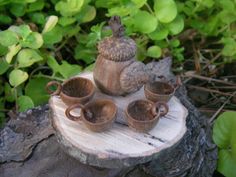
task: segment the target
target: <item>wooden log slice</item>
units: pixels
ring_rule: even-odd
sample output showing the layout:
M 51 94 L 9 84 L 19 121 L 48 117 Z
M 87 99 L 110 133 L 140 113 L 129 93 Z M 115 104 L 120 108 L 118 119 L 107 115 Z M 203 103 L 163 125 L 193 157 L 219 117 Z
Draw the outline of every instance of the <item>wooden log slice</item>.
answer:
M 169 107 L 169 111 L 167 115 L 161 118 L 159 122 L 152 130 L 147 133 L 139 133 L 134 131 L 127 126 L 124 111 L 130 101 L 145 98 L 143 88 L 136 93 L 123 97 L 109 96 L 101 93 L 97 88 L 94 99 L 99 98 L 108 98 L 114 101 L 118 108 L 117 119 L 110 130 L 100 133 L 93 132 L 86 128 L 83 122 L 78 121 L 76 122 L 70 120 L 65 117 L 65 110 L 67 107 L 57 95 L 50 98 L 50 103 L 51 117 L 59 143 L 62 145 L 63 149 L 73 157 L 85 164 L 101 167 L 110 168 L 120 168 L 132 166 L 150 161 L 162 153 L 162 151 L 176 145 L 182 138 L 186 131 L 186 118 L 188 114 L 187 110 L 175 96 L 168 103 Z M 92 73 L 86 73 L 79 76 L 88 78 L 93 81 Z M 71 112 L 75 115 L 81 113 L 78 108 Z

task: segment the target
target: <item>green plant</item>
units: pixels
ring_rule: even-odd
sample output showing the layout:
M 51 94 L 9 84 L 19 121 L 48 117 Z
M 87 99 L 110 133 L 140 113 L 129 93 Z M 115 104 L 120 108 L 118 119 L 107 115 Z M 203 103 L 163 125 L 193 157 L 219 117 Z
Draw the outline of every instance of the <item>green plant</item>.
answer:
M 195 29 L 201 36 L 207 42 L 207 38 L 211 38 L 215 42 L 209 42 L 206 47 L 211 48 L 217 52 L 221 52 L 223 60 L 223 62 L 231 62 L 236 59 L 236 53 L 235 49 L 236 45 L 235 39 L 236 35 L 235 25 L 236 17 L 236 5 L 234 0 L 193 0 L 183 2 L 178 2 L 179 11 L 185 14 L 186 20 L 185 20 L 187 28 Z
M 236 131 L 236 112 L 223 112 L 217 119 L 214 124 L 213 131 L 213 139 L 214 141 L 217 145 L 219 149 L 219 153 L 218 157 L 219 157 L 218 161 L 217 170 L 221 173 L 227 177 L 235 177 L 236 175 L 236 169 L 235 171 L 236 165 L 236 137 L 235 139 Z
M 105 0 L 52 0 L 48 1 L 44 0 L 0 0 L 0 48 L 0 82 L 2 86 L 0 89 L 0 108 L 1 112 L 0 117 L 4 117 L 5 113 L 12 108 L 23 111 L 30 107 L 36 106 L 47 102 L 48 96 L 43 90 L 45 83 L 52 79 L 63 80 L 81 71 L 85 68 L 92 68 L 94 62 L 97 54 L 96 46 L 98 41 L 112 32 L 107 28 L 107 21 L 110 16 L 115 15 L 121 16 L 122 21 L 126 27 L 126 33 L 136 41 L 138 49 L 137 59 L 146 62 L 151 60 L 155 60 L 168 55 L 172 55 L 175 63 L 182 64 L 185 58 L 185 53 L 190 52 L 184 48 L 189 46 L 189 41 L 182 40 L 181 32 L 189 30 L 197 31 L 198 36 L 208 42 L 208 38 L 214 38 L 214 46 L 205 46 L 214 53 L 221 52 L 222 56 L 220 62 L 229 62 L 235 60 L 235 27 L 236 13 L 234 0 L 191 0 L 187 1 L 177 0 L 113 0 L 109 1 Z M 195 45 L 202 46 L 201 40 L 193 39 Z M 193 56 L 191 52 L 190 57 Z
M 37 32 L 32 31 L 28 25 L 12 26 L 6 30 L 0 32 L 0 47 L 3 52 L 0 54 L 1 56 L 6 55 L 0 59 L 0 73 L 1 75 L 5 74 L 8 78 L 8 82 L 4 82 L 4 90 L 1 91 L 5 93 L 5 97 L 2 101 L 2 105 L 6 101 L 13 102 L 15 100 L 18 106 L 17 109 L 21 111 L 34 107 L 34 104 L 40 104 L 43 99 L 41 100 L 37 98 L 33 99 L 35 95 L 31 95 L 27 88 L 32 84 L 36 78 L 32 78 L 30 71 L 31 66 L 38 64 L 38 66 L 42 65 L 45 61 L 41 52 L 39 49 L 43 46 L 43 34 L 51 30 L 55 25 L 51 19 L 55 18 L 54 22 L 56 21 L 56 17 L 50 16 L 46 24 L 42 34 Z M 35 86 L 32 90 L 37 90 L 42 84 L 40 86 L 40 82 L 37 82 Z M 26 85 L 22 85 L 27 81 L 30 76 L 32 79 Z M 45 84 L 46 81 L 40 81 Z M 41 94 L 45 95 L 42 91 Z M 26 87 L 24 90 L 24 86 Z M 44 98 L 47 99 L 47 97 Z
M 97 42 L 106 36 L 111 34 L 111 30 L 104 29 L 106 18 L 115 15 L 121 15 L 124 23 L 127 27 L 127 34 L 132 36 L 137 42 L 140 51 L 138 57 L 141 61 L 147 57 L 156 58 L 161 57 L 164 48 L 171 46 L 171 50 L 176 50 L 179 46 L 178 40 L 167 39 L 168 34 L 174 35 L 180 32 L 183 28 L 183 18 L 177 12 L 177 7 L 174 0 L 170 0 L 166 1 L 162 0 L 154 3 L 149 3 L 145 0 L 138 1 L 134 0 L 126 1 L 121 1 L 115 0 L 108 2 L 104 0 L 93 1 L 87 0 L 53 0 L 49 1 L 41 0 L 25 0 L 21 1 L 11 0 L 0 0 L 0 25 L 7 30 L 0 31 L 0 80 L 3 86 L 0 90 L 2 97 L 0 101 L 0 110 L 6 111 L 14 107 L 16 111 L 24 111 L 30 108 L 47 102 L 48 96 L 44 90 L 44 85 L 51 79 L 63 80 L 71 76 L 80 72 L 85 67 L 91 68 L 97 53 L 96 48 Z M 104 14 L 108 17 L 96 17 L 96 13 Z M 1 113 L 0 117 L 4 117 L 5 113 Z M 145 24 L 140 23 L 142 20 Z M 179 55 L 183 55 L 180 51 Z
M 180 51 L 180 42 L 174 36 L 180 33 L 184 28 L 184 17 L 178 11 L 178 7 L 175 0 L 161 0 L 150 2 L 146 0 L 139 0 L 121 1 L 115 0 L 109 3 L 104 0 L 99 0 L 95 3 L 97 7 L 107 8 L 108 10 L 107 16 L 109 17 L 114 15 L 118 15 L 122 17 L 122 20 L 127 29 L 127 34 L 135 38 L 138 48 L 138 59 L 143 61 L 148 57 L 156 59 L 162 56 L 168 55 L 170 53 L 174 54 L 175 59 L 179 61 L 183 61 L 183 47 Z
M 59 8 L 65 6 L 64 1 L 53 1 L 49 2 L 41 0 L 7 1 L 2 0 L 0 3 L 0 7 L 1 17 L 0 24 L 2 27 L 6 26 L 9 28 L 0 32 L 0 82 L 2 86 L 0 90 L 1 99 L 0 100 L 0 124 L 4 121 L 5 113 L 14 107 L 16 111 L 24 111 L 35 106 L 46 103 L 49 97 L 44 88 L 47 82 L 52 79 L 63 80 L 80 72 L 82 68 L 80 65 L 70 64 L 68 60 L 63 59 L 56 56 L 59 51 L 68 41 L 68 39 L 72 38 L 77 34 L 80 29 L 79 23 L 80 24 L 87 22 L 93 19 L 96 12 L 95 8 L 88 5 L 88 1 L 79 1 L 83 2 L 81 7 L 77 9 L 77 1 L 67 1 L 67 5 L 70 10 L 66 12 Z M 73 25 L 69 18 L 76 18 L 77 24 Z M 52 15 L 47 18 L 46 10 L 50 14 L 56 13 L 58 16 Z M 64 16 L 60 16 L 55 10 L 59 11 Z M 91 17 L 91 9 L 95 11 Z M 82 14 L 87 14 L 87 16 L 82 16 Z M 12 23 L 16 23 L 16 25 L 11 25 Z M 73 13 L 69 12 L 73 9 Z M 69 15 L 76 15 L 72 17 Z

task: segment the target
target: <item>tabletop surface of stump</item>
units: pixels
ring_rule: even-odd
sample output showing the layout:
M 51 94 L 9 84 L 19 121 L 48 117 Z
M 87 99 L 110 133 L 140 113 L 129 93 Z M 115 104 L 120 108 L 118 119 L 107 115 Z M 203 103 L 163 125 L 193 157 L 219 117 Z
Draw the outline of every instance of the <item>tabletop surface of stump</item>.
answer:
M 142 88 L 137 92 L 124 97 L 120 96 L 116 97 L 106 95 L 97 90 L 93 99 L 100 98 L 105 98 L 112 99 L 118 107 L 117 118 L 111 129 L 107 131 L 99 133 L 93 132 L 86 128 L 82 121 L 75 122 L 70 120 L 65 117 L 65 110 L 67 107 L 61 100 L 59 96 L 52 96 L 50 99 L 51 116 L 58 140 L 66 152 L 83 163 L 96 166 L 110 168 L 118 168 L 125 167 L 147 162 L 159 155 L 162 151 L 177 144 L 186 131 L 186 119 L 188 112 L 176 97 L 174 97 L 168 102 L 169 108 L 168 114 L 161 118 L 156 126 L 152 130 L 147 133 L 138 133 L 128 127 L 126 121 L 124 111 L 129 103 L 134 100 L 141 99 L 145 99 L 143 88 Z M 85 73 L 79 76 L 88 78 L 93 81 L 92 73 Z M 81 113 L 78 108 L 71 112 L 75 115 Z

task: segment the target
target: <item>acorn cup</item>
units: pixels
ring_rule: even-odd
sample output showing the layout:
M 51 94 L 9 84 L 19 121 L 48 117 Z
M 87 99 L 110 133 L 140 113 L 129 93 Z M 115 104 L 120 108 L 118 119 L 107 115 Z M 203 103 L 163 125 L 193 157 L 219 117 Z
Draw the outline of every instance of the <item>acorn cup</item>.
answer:
M 81 77 L 77 77 L 66 80 L 65 82 L 62 83 L 62 84 L 56 81 L 50 81 L 46 86 L 46 88 L 47 92 L 53 96 L 54 95 L 59 95 L 62 100 L 65 104 L 69 106 L 78 103 L 84 104 L 91 100 L 95 93 L 95 88 L 92 82 L 88 79 Z M 51 88 L 52 86 L 56 86 L 58 88 L 54 91 L 52 91 Z
M 176 84 L 171 84 L 169 80 L 168 82 L 162 75 L 162 81 L 157 81 L 150 83 L 145 84 L 144 88 L 144 92 L 147 99 L 153 102 L 168 102 L 172 97 L 175 93 L 175 92 L 179 87 L 181 84 L 180 77 L 177 77 Z
M 126 113 L 127 120 L 129 127 L 139 132 L 145 132 L 149 131 L 154 127 L 155 127 L 159 120 L 161 116 L 163 116 L 167 114 L 169 109 L 166 103 L 160 102 L 154 103 L 148 100 L 137 100 L 132 102 L 127 106 Z
M 83 121 L 86 127 L 92 131 L 96 132 L 100 132 L 108 130 L 112 125 L 116 117 L 117 109 L 116 105 L 110 100 L 106 99 L 100 99 L 87 103 L 84 107 L 83 105 L 78 103 L 68 107 L 65 112 L 67 118 L 73 121 Z M 75 116 L 71 114 L 71 111 L 76 108 L 81 108 L 80 116 Z

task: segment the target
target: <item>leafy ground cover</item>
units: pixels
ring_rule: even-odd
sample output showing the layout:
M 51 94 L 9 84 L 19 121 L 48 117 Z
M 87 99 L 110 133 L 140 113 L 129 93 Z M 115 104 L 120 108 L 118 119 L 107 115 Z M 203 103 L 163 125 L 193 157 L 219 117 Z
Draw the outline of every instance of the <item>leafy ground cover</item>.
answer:
M 183 81 L 189 90 L 190 96 L 202 112 L 207 114 L 211 117 L 209 121 L 212 125 L 219 112 L 235 111 L 236 105 L 235 89 L 236 73 L 236 5 L 234 0 L 158 0 L 154 1 L 150 0 L 51 0 L 24 0 L 20 1 L 14 0 L 0 0 L 0 102 L 0 122 L 2 123 L 19 111 L 23 111 L 39 105 L 44 104 L 48 101 L 48 96 L 44 89 L 45 84 L 52 79 L 62 81 L 84 70 L 91 70 L 97 54 L 96 45 L 99 40 L 111 34 L 111 30 L 107 26 L 107 20 L 114 15 L 119 15 L 126 28 L 126 33 L 136 41 L 138 49 L 137 58 L 145 63 L 172 55 L 174 63 L 173 71 L 182 75 Z M 220 157 L 225 158 L 227 153 L 222 149 Z M 232 143 L 227 148 L 232 149 Z

